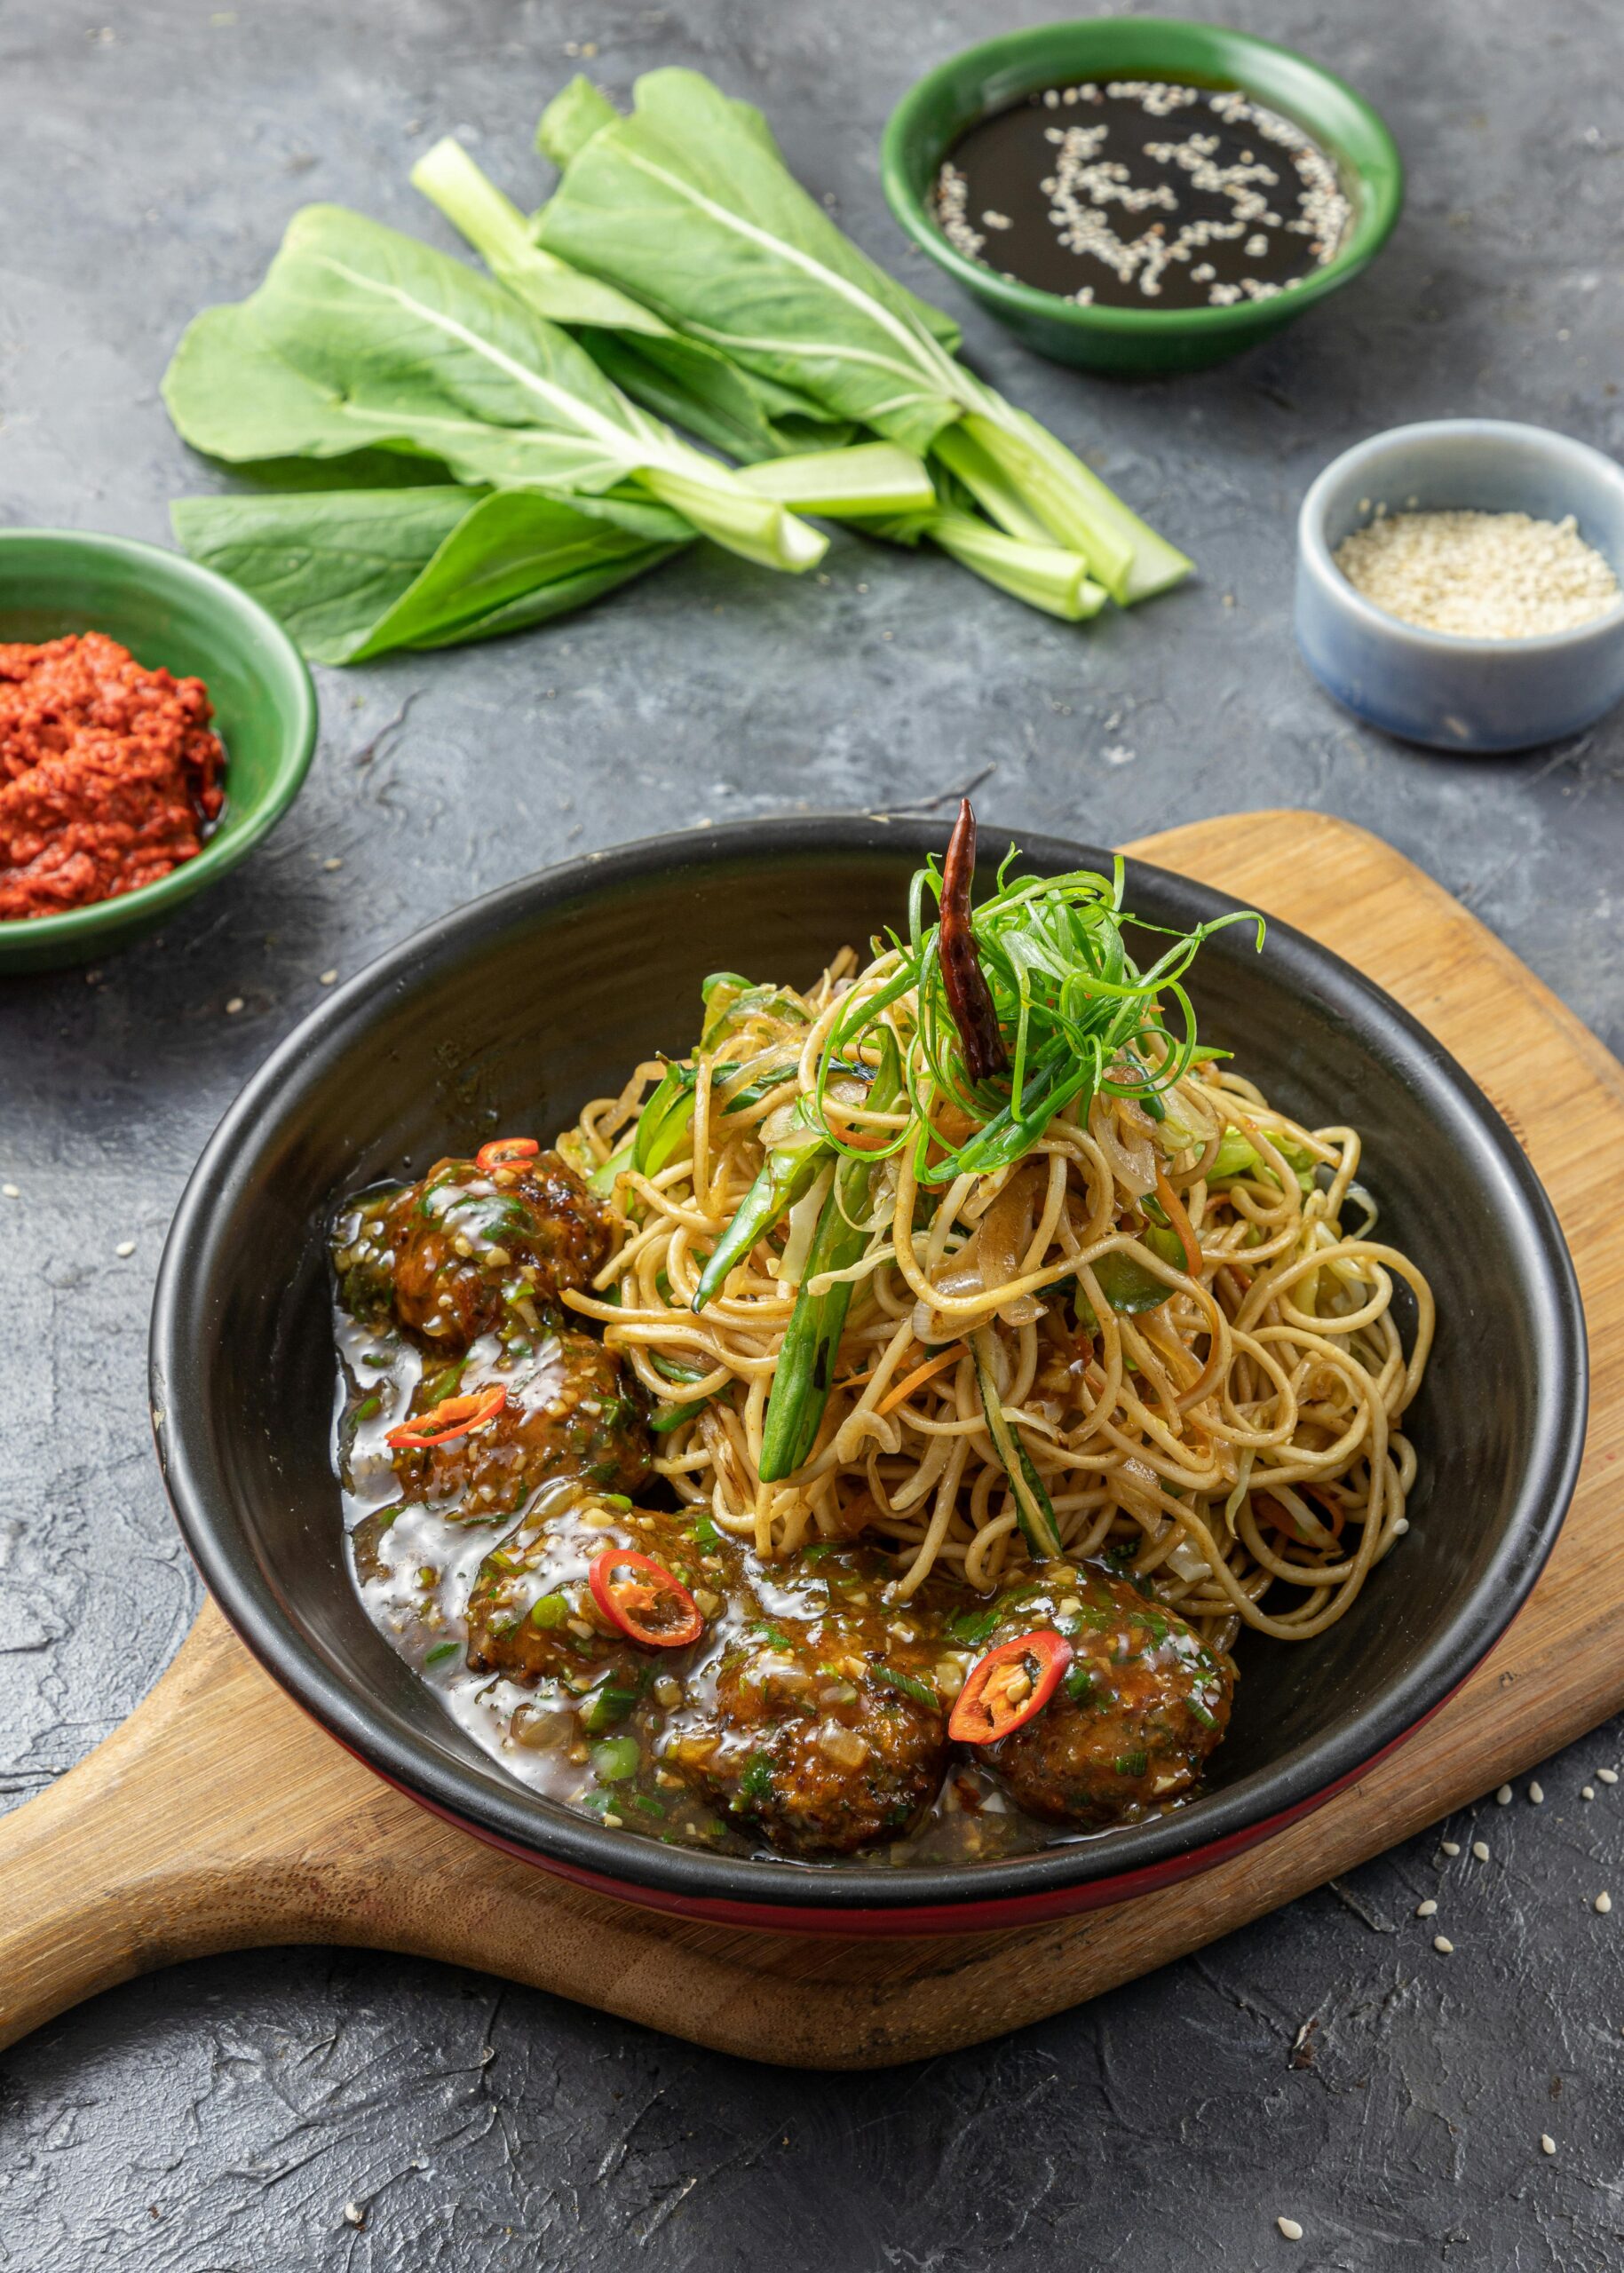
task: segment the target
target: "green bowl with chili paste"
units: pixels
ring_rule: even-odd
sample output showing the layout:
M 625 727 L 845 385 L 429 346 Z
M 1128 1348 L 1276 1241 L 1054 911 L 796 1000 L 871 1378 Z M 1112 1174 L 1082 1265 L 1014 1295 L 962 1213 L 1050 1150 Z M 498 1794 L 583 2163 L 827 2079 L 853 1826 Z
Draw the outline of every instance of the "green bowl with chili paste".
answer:
M 178 554 L 135 540 L 64 530 L 0 529 L 0 643 L 42 643 L 70 633 L 103 632 L 126 648 L 142 666 L 203 680 L 214 713 L 211 724 L 225 749 L 225 804 L 197 853 L 154 883 L 64 913 L 0 922 L 0 971 L 40 970 L 96 960 L 155 928 L 186 900 L 218 880 L 251 851 L 284 814 L 305 780 L 315 746 L 318 716 L 314 689 L 302 656 L 273 618 L 239 589 Z
M 922 78 L 896 107 L 885 129 L 882 152 L 883 186 L 896 219 L 927 255 L 1029 346 L 1055 360 L 1107 372 L 1152 374 L 1197 369 L 1227 359 L 1274 333 L 1359 274 L 1384 243 L 1399 217 L 1404 190 L 1404 167 L 1391 133 L 1379 115 L 1350 86 L 1311 59 L 1270 42 L 1220 26 L 1158 17 L 1123 16 L 1056 22 L 1002 35 L 954 56 Z M 1332 259 L 1272 297 L 1192 308 L 1089 305 L 1026 284 L 955 247 L 936 218 L 934 193 L 940 166 L 969 128 L 1048 88 L 1113 79 L 1141 79 L 1244 93 L 1304 130 L 1331 161 L 1352 210 Z

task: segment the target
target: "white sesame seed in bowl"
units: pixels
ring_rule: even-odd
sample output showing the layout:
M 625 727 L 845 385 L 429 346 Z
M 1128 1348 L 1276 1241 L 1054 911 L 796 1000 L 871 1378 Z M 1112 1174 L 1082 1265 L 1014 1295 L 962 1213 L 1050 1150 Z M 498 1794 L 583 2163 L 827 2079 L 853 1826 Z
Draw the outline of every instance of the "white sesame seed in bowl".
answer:
M 1404 740 L 1445 749 L 1498 752 L 1525 748 L 1581 731 L 1624 698 L 1624 470 L 1599 449 L 1543 428 L 1496 420 L 1441 420 L 1394 429 L 1359 444 L 1332 463 L 1311 487 L 1299 516 L 1295 630 L 1304 660 L 1329 693 L 1368 724 Z

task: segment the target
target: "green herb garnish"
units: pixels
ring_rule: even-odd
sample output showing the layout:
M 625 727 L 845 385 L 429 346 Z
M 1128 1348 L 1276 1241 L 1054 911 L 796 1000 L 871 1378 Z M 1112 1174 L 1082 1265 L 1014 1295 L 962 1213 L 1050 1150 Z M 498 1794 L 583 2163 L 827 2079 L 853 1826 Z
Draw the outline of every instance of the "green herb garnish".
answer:
M 955 1612 L 947 1620 L 947 1632 L 953 1640 L 968 1648 L 977 1648 L 988 1638 L 1000 1621 L 997 1609 Z
M 671 1406 L 661 1407 L 651 1416 L 648 1425 L 652 1434 L 661 1435 L 670 1433 L 687 1422 L 696 1417 L 714 1401 L 714 1398 L 706 1398 Z
M 773 1796 L 774 1786 L 772 1763 L 769 1755 L 757 1753 L 747 1765 L 739 1786 L 740 1801 L 751 1805 L 763 1805 Z
M 590 1732 L 597 1733 L 613 1726 L 630 1713 L 637 1702 L 637 1689 L 628 1689 L 610 1680 L 595 1689 L 580 1712 L 581 1723 Z
M 871 1667 L 874 1678 L 883 1685 L 900 1693 L 930 1710 L 940 1711 L 940 1699 L 935 1689 L 921 1679 L 883 1664 Z

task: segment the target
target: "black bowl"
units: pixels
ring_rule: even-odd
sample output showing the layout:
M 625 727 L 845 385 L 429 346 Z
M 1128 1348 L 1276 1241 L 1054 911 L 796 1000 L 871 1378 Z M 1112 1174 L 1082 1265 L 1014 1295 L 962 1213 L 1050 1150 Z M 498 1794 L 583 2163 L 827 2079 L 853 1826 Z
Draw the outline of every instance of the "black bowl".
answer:
M 595 1824 L 504 1777 L 370 1626 L 349 1575 L 328 1450 L 334 1376 L 322 1232 L 334 1200 L 367 1180 L 462 1151 L 514 1124 L 549 1135 L 638 1061 L 690 1034 L 701 977 L 721 967 L 807 984 L 835 947 L 902 920 L 909 873 L 946 839 L 943 826 L 855 817 L 749 822 L 598 855 L 515 884 L 444 919 L 375 963 L 297 1028 L 251 1081 L 213 1136 L 184 1195 L 162 1261 L 152 1334 L 152 1397 L 160 1458 L 181 1527 L 222 1610 L 262 1663 L 334 1736 L 412 1796 L 538 1864 L 644 1902 L 749 1923 L 839 1932 L 961 1931 L 1092 1905 L 1202 1868 L 1325 1800 L 1422 1721 L 1485 1654 L 1529 1592 L 1561 1524 L 1576 1477 L 1587 1400 L 1583 1321 L 1574 1277 L 1553 1211 L 1521 1150 L 1475 1084 L 1414 1020 L 1342 962 L 1279 923 L 1258 955 L 1248 926 L 1223 931 L 1201 949 L 1191 984 L 1205 1038 L 1232 1047 L 1276 1103 L 1307 1123 L 1358 1122 L 1385 1234 L 1415 1258 L 1437 1290 L 1440 1333 L 1410 1430 L 1422 1455 L 1409 1534 L 1341 1621 L 1313 1643 L 1248 1645 L 1232 1727 L 1202 1798 L 1164 1818 L 982 1866 L 901 1868 L 738 1859 L 677 1849 Z M 1145 917 L 1184 929 L 1234 906 L 1222 895 L 1157 868 L 1129 863 L 1128 904 Z M 1100 851 L 1042 839 L 1025 845 L 1024 867 L 1042 874 L 1107 862 Z

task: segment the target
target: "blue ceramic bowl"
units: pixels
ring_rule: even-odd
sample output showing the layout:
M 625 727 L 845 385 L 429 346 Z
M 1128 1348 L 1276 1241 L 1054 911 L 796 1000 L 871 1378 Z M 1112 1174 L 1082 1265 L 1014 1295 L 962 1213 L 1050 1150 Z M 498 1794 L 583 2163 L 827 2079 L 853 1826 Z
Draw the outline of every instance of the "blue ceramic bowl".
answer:
M 1390 429 L 1343 453 L 1318 477 L 1304 499 L 1299 519 L 1295 630 L 1304 660 L 1330 693 L 1355 715 L 1396 737 L 1446 750 L 1502 752 L 1525 748 L 1582 731 L 1624 698 L 1624 602 L 1581 628 L 1515 640 L 1472 638 L 1418 629 L 1376 606 L 1351 585 L 1332 558 L 1342 540 L 1371 519 L 1379 503 L 1390 509 L 1518 511 L 1557 522 L 1572 513 L 1583 539 L 1603 553 L 1624 582 L 1624 471 L 1610 456 L 1550 430 L 1509 422 L 1458 418 Z

